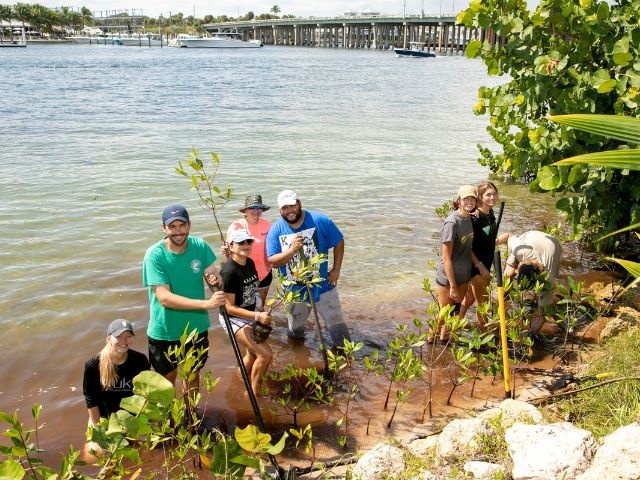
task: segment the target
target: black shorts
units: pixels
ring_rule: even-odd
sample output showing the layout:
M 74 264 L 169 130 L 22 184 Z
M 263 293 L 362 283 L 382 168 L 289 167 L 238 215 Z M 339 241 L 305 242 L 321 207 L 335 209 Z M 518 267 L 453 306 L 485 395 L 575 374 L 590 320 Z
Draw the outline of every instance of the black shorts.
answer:
M 269 273 L 264 279 L 260 281 L 258 288 L 268 288 L 271 284 L 273 279 L 273 275 L 272 272 L 269 272 Z
M 174 341 L 159 340 L 148 337 L 149 360 L 154 370 L 158 373 L 164 376 L 171 372 L 177 368 L 177 363 L 174 357 L 170 359 L 167 356 L 170 347 L 175 347 L 180 345 L 180 340 Z M 204 356 L 200 358 L 204 366 L 208 358 L 209 341 L 208 336 L 208 331 L 197 334 L 194 340 L 193 345 L 198 348 L 205 348 Z

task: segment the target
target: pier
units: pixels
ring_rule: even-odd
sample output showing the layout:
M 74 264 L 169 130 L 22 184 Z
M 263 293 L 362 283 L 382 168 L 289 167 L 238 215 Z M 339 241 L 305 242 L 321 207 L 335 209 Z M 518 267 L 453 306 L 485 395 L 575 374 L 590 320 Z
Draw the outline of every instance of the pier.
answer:
M 441 53 L 463 53 L 467 45 L 472 39 L 489 40 L 492 47 L 496 40 L 495 36 L 482 29 L 468 29 L 462 25 L 456 25 L 454 14 L 439 15 L 391 16 L 376 15 L 372 16 L 345 16 L 326 18 L 295 18 L 245 21 L 206 24 L 202 27 L 209 32 L 235 30 L 241 35 L 243 40 L 259 40 L 266 45 L 301 46 L 335 48 L 364 48 L 385 50 L 397 47 L 407 48 L 410 42 L 419 42 L 424 44 L 425 50 Z

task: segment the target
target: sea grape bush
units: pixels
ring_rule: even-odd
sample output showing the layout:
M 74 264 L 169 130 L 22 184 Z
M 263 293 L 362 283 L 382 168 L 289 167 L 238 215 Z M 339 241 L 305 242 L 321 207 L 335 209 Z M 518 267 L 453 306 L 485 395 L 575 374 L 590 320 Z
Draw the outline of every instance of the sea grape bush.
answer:
M 479 100 L 474 109 L 476 115 L 489 115 L 488 131 L 500 149 L 479 146 L 481 164 L 487 166 L 494 172 L 528 182 L 533 192 L 550 192 L 560 197 L 555 206 L 565 214 L 572 225 L 574 239 L 614 231 L 640 220 L 640 172 L 585 165 L 553 166 L 554 161 L 584 153 L 623 148 L 629 143 L 558 126 L 546 119 L 547 115 L 587 113 L 640 116 L 640 0 L 628 0 L 612 2 L 589 0 L 544 0 L 534 11 L 529 11 L 525 0 L 474 0 L 457 16 L 457 21 L 469 28 L 482 28 L 498 35 L 500 39 L 493 48 L 490 41 L 472 40 L 466 49 L 467 57 L 480 57 L 491 75 L 506 75 L 505 82 L 493 87 L 482 86 L 478 93 Z M 615 244 L 609 239 L 595 245 L 609 249 Z

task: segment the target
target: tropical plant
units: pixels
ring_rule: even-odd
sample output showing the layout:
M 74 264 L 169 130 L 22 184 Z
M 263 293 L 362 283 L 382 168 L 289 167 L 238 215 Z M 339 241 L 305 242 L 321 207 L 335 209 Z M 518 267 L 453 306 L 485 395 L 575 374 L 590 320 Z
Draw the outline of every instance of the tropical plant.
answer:
M 640 146 L 640 118 L 630 118 L 621 116 L 599 115 L 564 115 L 548 117 L 551 121 L 593 134 L 605 136 L 636 146 Z M 560 167 L 572 165 L 572 169 L 584 164 L 597 166 L 602 168 L 621 169 L 623 174 L 632 171 L 640 171 L 640 149 L 621 148 L 617 150 L 591 153 L 577 156 L 558 161 L 554 165 Z M 634 288 L 640 282 L 640 263 L 612 257 L 606 259 L 617 263 L 627 270 L 635 279 L 626 289 Z M 640 217 L 640 206 L 638 202 L 629 201 L 623 208 L 627 208 L 630 212 L 630 216 L 636 220 Z M 603 236 L 602 239 L 640 227 L 640 221 L 632 224 Z M 633 78 L 640 79 L 640 75 L 634 74 Z
M 566 214 L 573 227 L 573 238 L 611 232 L 638 221 L 640 214 L 639 174 L 635 171 L 613 170 L 604 167 L 577 165 L 571 168 L 563 168 L 553 163 L 562 158 L 606 149 L 615 150 L 629 141 L 594 137 L 589 134 L 556 126 L 544 117 L 549 114 L 593 113 L 640 116 L 640 66 L 638 62 L 640 47 L 640 10 L 637 0 L 612 2 L 589 0 L 543 0 L 534 11 L 529 11 L 525 0 L 473 0 L 456 20 L 469 28 L 483 28 L 488 34 L 485 41 L 472 40 L 467 47 L 467 57 L 481 57 L 490 75 L 508 75 L 500 85 L 480 88 L 478 102 L 474 108 L 476 115 L 489 115 L 488 131 L 501 149 L 480 147 L 480 163 L 499 173 L 530 183 L 530 190 L 537 192 L 550 192 L 559 197 L 555 206 Z M 597 248 L 611 248 L 613 243 L 598 243 Z
M 301 413 L 310 409 L 313 404 L 327 405 L 333 403 L 333 388 L 319 372 L 313 367 L 303 369 L 288 363 L 284 371 L 273 371 L 268 374 L 268 378 L 278 386 L 279 390 L 275 392 L 277 402 L 284 414 L 292 417 L 293 429 L 299 429 L 298 418 Z M 278 415 L 278 408 L 274 407 L 271 411 L 273 415 Z
M 222 187 L 214 183 L 220 167 L 220 158 L 214 151 L 210 152 L 210 159 L 207 163 L 199 157 L 195 148 L 192 148 L 191 156 L 185 160 L 186 166 L 180 161 L 175 169 L 178 174 L 190 178 L 192 185 L 198 196 L 198 202 L 202 209 L 212 214 L 222 242 L 224 244 L 225 238 L 222 232 L 219 221 L 216 213 L 227 204 L 232 199 L 232 192 L 231 187 Z
M 281 11 L 280 7 L 277 5 L 273 5 L 269 11 L 276 15 L 280 13 Z

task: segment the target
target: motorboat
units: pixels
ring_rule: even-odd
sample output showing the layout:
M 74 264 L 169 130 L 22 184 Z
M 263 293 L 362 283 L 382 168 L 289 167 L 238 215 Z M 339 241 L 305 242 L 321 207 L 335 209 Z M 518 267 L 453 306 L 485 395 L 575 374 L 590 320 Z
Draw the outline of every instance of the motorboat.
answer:
M 148 34 L 131 34 L 131 35 L 119 37 L 117 40 L 114 40 L 114 44 L 117 44 L 125 46 L 160 46 L 167 45 L 167 42 L 162 40 L 158 35 Z
M 168 46 L 182 48 L 258 48 L 263 46 L 262 42 L 258 40 L 252 40 L 248 41 L 242 40 L 237 32 L 217 32 L 211 36 L 200 36 L 185 34 L 180 34 L 175 38 L 169 42 Z
M 430 52 L 427 50 L 425 50 L 425 44 L 420 42 L 409 42 L 409 48 L 407 49 L 394 48 L 394 51 L 398 57 L 436 57 L 435 53 Z

